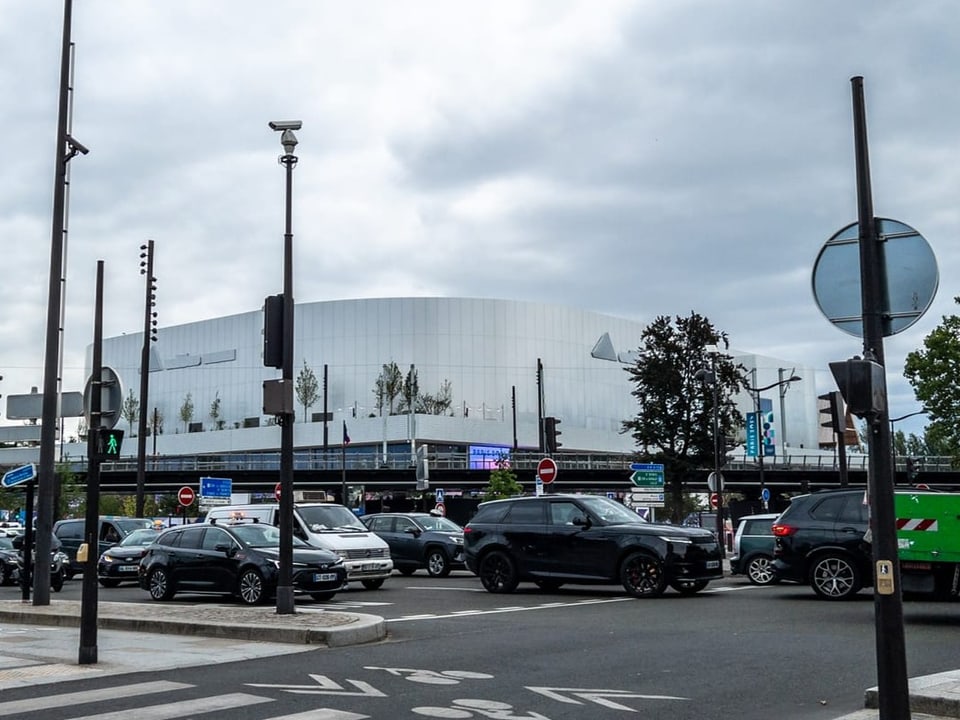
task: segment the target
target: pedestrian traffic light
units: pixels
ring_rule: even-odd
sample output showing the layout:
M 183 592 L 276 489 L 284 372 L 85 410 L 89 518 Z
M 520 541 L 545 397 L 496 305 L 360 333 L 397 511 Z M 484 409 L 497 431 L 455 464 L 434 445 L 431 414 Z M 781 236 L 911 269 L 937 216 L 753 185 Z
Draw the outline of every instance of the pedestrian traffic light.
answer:
M 98 460 L 119 460 L 120 454 L 124 433 L 122 430 L 110 428 L 101 428 L 98 429 L 97 436 L 96 455 Z
M 553 417 L 544 417 L 544 424 L 545 444 L 547 452 L 554 453 L 563 444 L 558 441 L 558 436 L 562 434 L 557 428 L 561 421 L 557 418 Z

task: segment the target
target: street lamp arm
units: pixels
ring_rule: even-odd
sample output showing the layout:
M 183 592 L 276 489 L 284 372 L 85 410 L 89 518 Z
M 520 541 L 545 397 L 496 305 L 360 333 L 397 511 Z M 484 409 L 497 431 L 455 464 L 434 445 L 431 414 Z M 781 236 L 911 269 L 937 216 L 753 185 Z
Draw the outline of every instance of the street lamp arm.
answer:
M 794 382 L 803 380 L 800 376 L 794 375 L 789 378 L 761 387 L 753 387 L 749 385 L 746 386 L 748 391 L 755 393 L 759 393 L 768 390 Z

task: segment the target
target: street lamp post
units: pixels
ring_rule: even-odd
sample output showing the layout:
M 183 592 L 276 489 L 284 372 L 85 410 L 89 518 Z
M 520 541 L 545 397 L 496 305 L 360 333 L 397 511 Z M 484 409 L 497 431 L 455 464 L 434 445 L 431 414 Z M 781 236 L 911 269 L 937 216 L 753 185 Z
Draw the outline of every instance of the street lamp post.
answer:
M 711 358 L 711 365 L 710 369 L 703 368 L 695 373 L 695 378 L 700 379 L 704 382 L 712 385 L 712 424 L 713 446 L 713 469 L 714 486 L 711 490 L 716 493 L 717 498 L 716 511 L 716 528 L 717 538 L 720 545 L 721 556 L 725 556 L 725 528 L 723 514 L 723 482 L 720 470 L 719 419 L 719 385 L 716 372 L 716 353 L 712 353 Z
M 761 430 L 761 418 L 760 393 L 775 388 L 783 387 L 791 382 L 799 381 L 803 378 L 797 375 L 793 375 L 786 379 L 781 379 L 776 382 L 770 384 L 762 387 L 755 387 L 747 385 L 746 389 L 753 395 L 754 401 L 755 416 L 757 425 L 757 449 L 758 467 L 761 498 L 764 510 L 768 510 L 768 501 L 765 497 L 764 454 L 763 440 Z
M 896 441 L 894 430 L 895 423 L 918 415 L 925 414 L 929 411 L 923 407 L 923 409 L 906 414 L 889 420 L 890 426 L 891 448 L 891 463 L 895 474 L 897 466 Z M 908 482 L 910 479 L 908 476 Z
M 294 415 L 292 411 L 294 324 L 294 304 L 292 290 L 292 249 L 293 245 L 292 222 L 292 173 L 298 159 L 293 153 L 298 141 L 293 131 L 302 128 L 302 121 L 270 121 L 270 129 L 283 133 L 280 140 L 285 153 L 278 158 L 286 170 L 284 255 L 283 261 L 282 332 L 282 385 L 284 396 L 289 402 L 284 401 L 284 411 L 278 417 L 281 427 L 280 488 L 279 528 L 280 535 L 278 579 L 276 608 L 277 614 L 295 614 L 292 580 L 293 482 L 293 429 Z

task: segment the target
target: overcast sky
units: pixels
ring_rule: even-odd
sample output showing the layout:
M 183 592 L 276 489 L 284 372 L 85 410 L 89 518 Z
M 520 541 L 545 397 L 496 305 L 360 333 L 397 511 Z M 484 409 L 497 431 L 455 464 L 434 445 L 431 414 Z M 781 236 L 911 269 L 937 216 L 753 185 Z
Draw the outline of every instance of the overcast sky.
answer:
M 96 260 L 106 260 L 104 335 L 142 332 L 144 290 L 139 268 L 139 245 L 154 239 L 160 327 L 257 309 L 282 287 L 284 172 L 276 160 L 282 150 L 268 120 L 301 119 L 294 184 L 295 299 L 299 302 L 387 296 L 467 296 L 543 301 L 649 322 L 659 315 L 703 314 L 729 335 L 733 347 L 816 367 L 818 393 L 835 389 L 826 363 L 862 353 L 861 341 L 834 328 L 819 312 L 811 289 L 811 270 L 825 240 L 858 218 L 850 77 L 864 76 L 875 214 L 911 224 L 928 240 L 939 262 L 940 288 L 929 312 L 911 328 L 885 341 L 893 417 L 920 409 L 902 375 L 903 360 L 946 315 L 956 312 L 960 181 L 960 31 L 954 3 L 848 1 L 622 2 L 611 0 L 340 2 L 317 0 L 75 0 L 73 12 L 75 59 L 72 135 L 91 151 L 71 161 L 64 389 L 82 390 L 84 350 L 92 339 Z M 43 384 L 63 0 L 0 0 L 0 234 L 4 270 L 0 293 L 0 391 L 6 397 Z

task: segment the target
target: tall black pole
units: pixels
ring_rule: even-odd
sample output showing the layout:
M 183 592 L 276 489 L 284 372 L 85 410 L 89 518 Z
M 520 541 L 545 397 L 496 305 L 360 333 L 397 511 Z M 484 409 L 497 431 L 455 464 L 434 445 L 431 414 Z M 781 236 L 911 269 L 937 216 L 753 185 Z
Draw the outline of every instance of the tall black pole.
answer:
M 714 482 L 717 496 L 716 531 L 722 557 L 726 556 L 725 526 L 723 511 L 724 506 L 723 497 L 723 481 L 720 468 L 719 419 L 719 378 L 717 372 L 716 353 L 711 357 L 712 393 L 713 449 Z
M 154 241 L 150 239 L 143 249 L 141 268 L 146 277 L 145 311 L 143 344 L 141 352 L 138 427 L 137 469 L 135 515 L 139 518 L 144 517 L 147 413 L 150 363 L 150 348 L 153 336 L 153 316 L 155 280 L 153 275 L 154 259 Z
M 101 387 L 102 371 L 102 324 L 103 302 L 103 275 L 104 261 L 97 262 L 94 331 L 92 354 L 92 377 L 90 399 L 90 413 L 87 446 L 88 465 L 84 541 L 87 546 L 87 556 L 82 576 L 79 659 L 79 664 L 92 664 L 98 662 L 97 630 L 98 598 L 97 560 L 98 556 L 100 461 L 98 451 L 98 436 L 101 425 L 102 395 Z
M 538 443 L 539 451 L 542 455 L 546 451 L 543 403 L 543 366 L 540 358 L 538 358 L 536 375 L 537 379 L 537 392 L 538 396 L 537 400 L 538 416 Z
M 901 588 L 896 536 L 890 435 L 887 408 L 867 419 L 870 439 L 868 466 L 872 543 L 875 574 L 892 576 L 893 584 L 889 591 L 883 590 L 878 577 L 874 587 L 875 628 L 878 681 L 879 716 L 881 720 L 902 720 L 910 717 Z M 857 188 L 864 358 L 884 366 L 882 311 L 883 307 L 883 260 L 872 202 L 863 83 L 861 75 L 851 78 L 852 86 Z M 886 398 L 886 383 L 884 375 L 883 397 Z
M 512 422 L 513 434 L 513 448 L 514 452 L 518 451 L 517 422 L 516 393 L 516 387 L 512 385 L 511 392 Z
M 280 417 L 281 427 L 281 457 L 280 480 L 281 486 L 280 509 L 280 552 L 276 608 L 277 614 L 294 614 L 295 608 L 292 582 L 293 482 L 293 450 L 294 416 L 292 402 L 294 333 L 293 264 L 292 200 L 293 169 L 298 159 L 292 152 L 294 145 L 285 146 L 285 153 L 279 157 L 286 170 L 284 254 L 283 267 L 283 326 L 282 341 L 283 349 L 282 378 L 285 397 L 289 399 L 289 405 Z M 292 130 L 284 130 L 283 139 L 293 135 Z
M 60 345 L 60 313 L 62 290 L 64 217 L 65 210 L 67 150 L 72 0 L 64 0 L 64 14 L 56 147 L 54 193 L 44 370 L 41 431 L 38 471 L 38 487 L 36 537 L 36 557 L 45 558 L 50 557 L 56 477 L 55 469 L 56 433 L 58 405 L 58 372 Z M 50 562 L 42 562 L 36 565 L 34 576 L 34 605 L 50 605 Z

